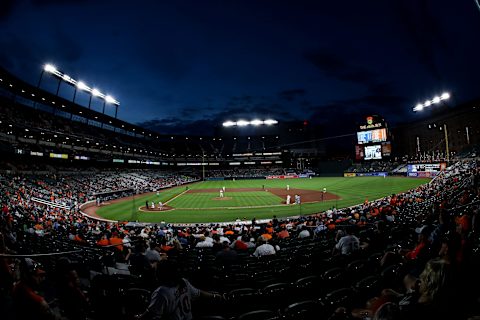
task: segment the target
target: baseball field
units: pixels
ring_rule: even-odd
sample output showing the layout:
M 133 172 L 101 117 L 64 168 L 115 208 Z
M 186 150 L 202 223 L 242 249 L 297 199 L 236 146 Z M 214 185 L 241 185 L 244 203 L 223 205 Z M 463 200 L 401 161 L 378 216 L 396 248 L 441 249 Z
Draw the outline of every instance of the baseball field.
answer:
M 395 193 L 399 193 L 416 187 L 429 181 L 428 179 L 397 177 L 327 177 L 308 179 L 213 181 L 205 181 L 163 190 L 158 193 L 154 192 L 115 200 L 105 203 L 98 207 L 94 205 L 84 209 L 85 213 L 112 220 L 125 221 L 181 223 L 224 222 L 246 219 L 251 220 L 254 216 L 258 219 L 270 218 L 274 215 L 281 217 L 312 214 L 326 210 L 333 207 L 341 208 L 363 203 L 366 199 L 373 200 Z M 296 195 L 300 196 L 300 204 L 294 204 Z M 291 198 L 290 204 L 286 204 L 288 194 Z M 225 187 L 222 197 L 219 191 Z

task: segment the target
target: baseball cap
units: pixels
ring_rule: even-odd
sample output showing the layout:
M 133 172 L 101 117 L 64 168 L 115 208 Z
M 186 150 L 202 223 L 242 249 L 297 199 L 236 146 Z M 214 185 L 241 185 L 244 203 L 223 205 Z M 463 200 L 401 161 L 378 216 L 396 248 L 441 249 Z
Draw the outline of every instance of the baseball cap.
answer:
M 42 269 L 43 268 L 40 263 L 37 262 L 30 258 L 25 258 L 25 263 L 26 271 L 31 274 L 38 274 L 36 275 L 44 274 L 47 272 Z

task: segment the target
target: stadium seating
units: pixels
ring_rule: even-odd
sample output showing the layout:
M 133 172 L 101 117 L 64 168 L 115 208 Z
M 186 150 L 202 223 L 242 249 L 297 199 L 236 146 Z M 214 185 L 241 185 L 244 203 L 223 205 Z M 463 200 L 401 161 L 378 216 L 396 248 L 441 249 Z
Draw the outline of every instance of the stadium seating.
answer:
M 139 253 L 138 247 L 146 242 L 173 244 L 174 239 L 182 239 L 181 249 L 157 249 L 180 265 L 184 276 L 196 287 L 224 294 L 225 300 L 220 303 L 199 302 L 193 305 L 194 317 L 200 319 L 295 319 L 326 318 L 345 310 L 349 314 L 359 308 L 367 308 L 373 315 L 380 305 L 369 303 L 370 298 L 385 302 L 387 297 L 382 295 L 383 289 L 392 289 L 404 293 L 403 282 L 405 274 L 420 277 L 431 258 L 440 258 L 454 265 L 466 288 L 477 285 L 480 279 L 472 270 L 479 266 L 480 242 L 476 229 L 479 198 L 478 178 L 479 172 L 475 159 L 456 163 L 428 184 L 403 193 L 359 205 L 354 209 L 367 219 L 367 226 L 361 226 L 350 210 L 336 209 L 328 214 L 323 212 L 311 216 L 292 219 L 291 239 L 276 239 L 276 233 L 285 222 L 280 219 L 278 227 L 274 228 L 272 243 L 279 247 L 275 255 L 257 258 L 252 256 L 253 249 L 239 254 L 235 264 L 225 264 L 217 260 L 216 254 L 220 247 L 218 242 L 211 248 L 195 248 L 200 235 L 212 235 L 212 230 L 235 230 L 228 238 L 234 240 L 243 233 L 255 239 L 266 232 L 266 224 L 235 229 L 234 225 L 218 226 L 209 224 L 184 226 L 154 225 L 149 228 L 102 222 L 85 217 L 78 212 L 78 204 L 91 199 L 101 190 L 111 191 L 141 188 L 145 191 L 160 183 L 167 185 L 187 182 L 194 178 L 178 174 L 143 170 L 127 170 L 119 172 L 95 172 L 88 174 L 70 174 L 55 177 L 50 174 L 1 174 L 0 194 L 2 206 L 0 225 L 4 240 L 0 252 L 34 255 L 50 276 L 66 261 L 59 260 L 61 256 L 69 258 L 67 264 L 79 274 L 81 287 L 91 300 L 87 312 L 89 318 L 113 317 L 120 319 L 129 319 L 140 314 L 147 308 L 151 294 L 161 277 L 150 270 L 141 270 L 134 276 L 125 269 Z M 348 256 L 332 255 L 337 229 L 348 228 L 361 239 L 362 245 L 360 251 Z M 449 307 L 457 310 L 456 319 L 463 319 L 470 315 L 480 314 L 480 306 L 468 296 L 463 301 L 451 300 Z M 12 272 L 7 278 L 11 280 L 1 284 L 2 297 L 10 297 L 5 306 L 6 314 L 14 315 L 18 312 L 11 297 L 16 274 Z M 295 237 L 303 225 L 315 228 L 319 222 L 333 224 L 336 228 L 302 240 Z M 111 247 L 98 247 L 97 242 L 104 234 L 109 238 L 122 234 L 124 247 L 123 252 Z M 422 248 L 417 247 L 417 231 L 423 224 L 431 227 L 429 246 Z M 54 209 L 33 203 L 32 196 L 67 206 L 66 208 Z M 56 282 L 53 277 L 47 277 L 46 284 L 54 296 Z M 460 247 L 454 247 L 450 240 L 454 234 L 461 238 Z M 371 247 L 363 244 L 380 237 L 386 240 Z M 439 220 L 439 214 L 448 215 L 448 224 L 442 225 Z M 385 222 L 385 230 L 375 229 L 378 221 Z M 450 246 L 456 255 L 445 254 L 445 246 Z M 418 258 L 410 258 L 415 250 L 423 252 Z M 476 292 L 465 289 L 454 293 L 462 297 L 465 292 Z M 379 209 L 379 214 L 374 216 L 375 209 Z M 398 250 L 400 244 L 406 252 Z M 44 257 L 37 254 L 49 254 Z

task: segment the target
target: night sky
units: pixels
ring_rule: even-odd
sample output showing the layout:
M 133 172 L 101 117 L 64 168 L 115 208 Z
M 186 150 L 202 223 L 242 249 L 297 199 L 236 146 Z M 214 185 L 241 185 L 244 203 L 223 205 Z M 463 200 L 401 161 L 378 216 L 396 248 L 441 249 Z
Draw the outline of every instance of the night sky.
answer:
M 322 124 L 333 134 L 356 131 L 353 125 L 369 113 L 381 114 L 392 125 L 421 117 L 411 111 L 413 106 L 445 91 L 451 92 L 450 106 L 454 106 L 480 97 L 480 13 L 473 0 L 421 0 L 323 1 L 235 0 L 201 1 L 2 0 L 0 6 L 0 64 L 26 82 L 37 84 L 44 63 L 51 63 L 70 76 L 111 95 L 120 101 L 119 118 L 155 129 L 161 133 L 192 134 L 209 134 L 212 127 L 226 120 L 262 118 L 274 118 L 280 120 L 308 120 L 313 124 Z M 51 77 L 43 77 L 41 88 L 54 91 L 57 82 Z M 60 95 L 71 99 L 74 89 L 66 85 L 61 87 Z M 84 105 L 89 98 L 84 93 L 78 101 Z M 94 101 L 94 108 L 100 108 L 101 101 Z

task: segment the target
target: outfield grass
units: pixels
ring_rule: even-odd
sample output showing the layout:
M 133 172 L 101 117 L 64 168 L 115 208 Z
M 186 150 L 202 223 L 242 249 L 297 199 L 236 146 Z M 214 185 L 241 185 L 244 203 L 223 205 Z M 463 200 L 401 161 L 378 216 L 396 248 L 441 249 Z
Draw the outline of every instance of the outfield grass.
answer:
M 115 220 L 137 220 L 143 222 L 157 222 L 164 221 L 174 223 L 191 223 L 233 221 L 238 218 L 251 220 L 254 216 L 258 219 L 271 218 L 274 214 L 280 217 L 310 214 L 323 211 L 334 206 L 340 208 L 363 203 L 365 199 L 374 200 L 395 193 L 403 192 L 422 184 L 427 183 L 429 179 L 397 177 L 356 177 L 352 178 L 336 177 L 327 177 L 323 178 L 280 180 L 248 180 L 226 181 L 206 181 L 189 185 L 189 189 L 219 189 L 226 186 L 226 196 L 231 196 L 233 200 L 212 200 L 219 193 L 200 193 L 180 194 L 186 190 L 185 186 L 178 187 L 162 191 L 160 195 L 138 196 L 133 200 L 108 205 L 98 209 L 97 214 L 105 218 Z M 278 206 L 277 204 L 283 200 L 272 194 L 264 192 L 250 192 L 228 193 L 228 188 L 284 188 L 289 184 L 291 188 L 320 190 L 327 187 L 327 192 L 338 195 L 341 199 L 308 204 L 303 204 L 299 206 Z M 177 209 L 163 212 L 139 212 L 138 208 L 145 205 L 145 201 L 165 202 L 175 197 L 179 196 L 167 204 Z M 265 205 L 272 204 L 272 207 L 262 208 L 233 208 L 239 207 Z M 229 207 L 223 210 L 218 207 Z M 196 208 L 194 209 L 179 209 L 181 208 Z
M 169 202 L 168 205 L 178 209 L 197 209 L 233 207 L 262 206 L 275 205 L 279 205 L 285 200 L 269 192 L 261 191 L 239 192 L 228 192 L 228 188 L 225 193 L 225 200 L 212 200 L 212 199 L 219 197 L 219 192 L 193 193 L 187 193 Z

